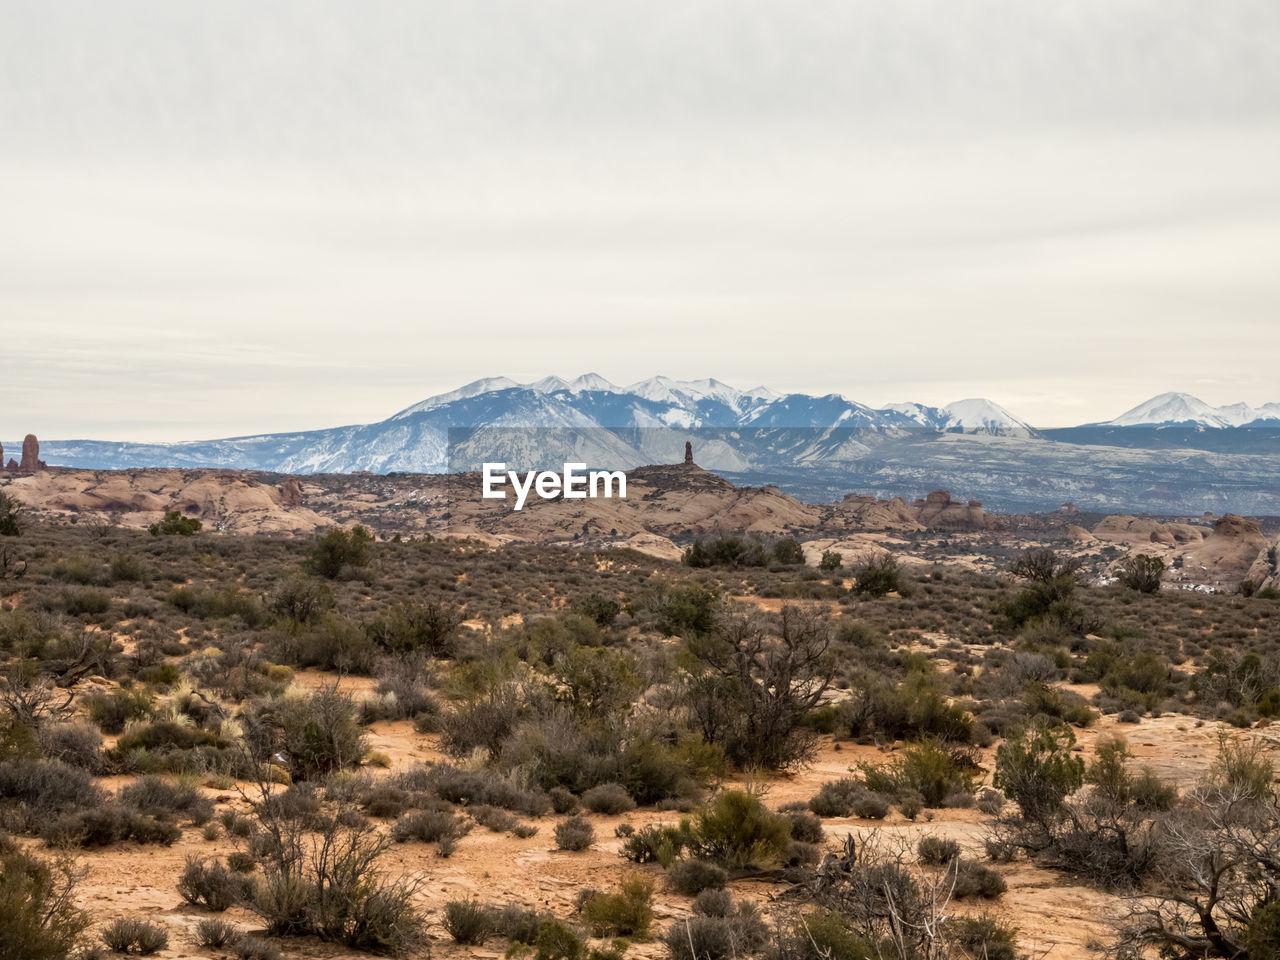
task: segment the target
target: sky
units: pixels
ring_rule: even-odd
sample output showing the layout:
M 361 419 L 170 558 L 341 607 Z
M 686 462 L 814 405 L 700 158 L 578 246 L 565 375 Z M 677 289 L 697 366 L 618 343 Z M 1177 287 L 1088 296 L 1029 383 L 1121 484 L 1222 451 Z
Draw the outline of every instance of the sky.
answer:
M 194 439 L 372 421 L 474 379 L 598 373 L 619 384 L 658 375 L 844 396 L 870 405 L 986 396 L 1040 428 L 1107 419 L 1162 391 L 1185 390 L 1211 403 L 1280 401 L 1280 3 L 1270 0 L 708 0 L 189 1 L 5 0 L 0 22 L 0 438 Z

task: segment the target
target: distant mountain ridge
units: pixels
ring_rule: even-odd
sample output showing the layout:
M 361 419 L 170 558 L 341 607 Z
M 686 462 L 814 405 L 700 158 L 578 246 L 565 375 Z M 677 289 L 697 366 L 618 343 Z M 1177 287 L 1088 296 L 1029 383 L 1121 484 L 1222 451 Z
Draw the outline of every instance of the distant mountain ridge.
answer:
M 885 496 L 947 487 L 1006 511 L 1051 509 L 1069 500 L 1103 510 L 1204 511 L 1280 514 L 1280 405 L 1212 407 L 1186 394 L 1162 394 L 1111 421 L 1066 429 L 1038 430 L 991 400 L 973 398 L 938 407 L 901 402 L 876 408 L 833 394 L 780 393 L 763 386 L 742 390 L 713 379 L 683 381 L 657 376 L 621 387 L 594 373 L 568 380 L 553 376 L 524 384 L 503 376 L 480 380 L 409 406 L 382 421 L 314 430 L 176 443 L 138 443 L 82 440 L 42 442 L 42 455 L 50 464 L 95 469 L 154 467 L 230 468 L 285 473 L 438 473 L 477 469 L 482 460 L 504 460 L 527 470 L 571 459 L 614 469 L 681 461 L 685 440 L 694 441 L 696 462 L 739 483 L 775 483 L 805 499 L 821 499 L 855 491 Z
M 1280 403 L 1268 403 L 1256 408 L 1243 403 L 1237 403 L 1215 407 L 1187 393 L 1171 392 L 1155 397 L 1126 412 L 1113 420 L 1085 425 L 1091 427 L 1202 427 L 1220 429 L 1265 426 L 1280 426 Z

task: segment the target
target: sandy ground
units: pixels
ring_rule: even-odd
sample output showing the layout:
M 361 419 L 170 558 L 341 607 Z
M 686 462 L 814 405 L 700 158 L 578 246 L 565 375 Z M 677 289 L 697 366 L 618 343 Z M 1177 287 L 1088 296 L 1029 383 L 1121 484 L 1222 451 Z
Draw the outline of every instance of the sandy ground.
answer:
M 472 896 L 487 902 L 520 902 L 568 918 L 582 887 L 608 888 L 634 866 L 621 859 L 614 829 L 624 821 L 635 826 L 678 819 L 676 814 L 641 809 L 618 817 L 592 816 L 598 842 L 588 851 L 573 853 L 553 849 L 554 815 L 534 821 L 538 834 L 525 840 L 477 827 L 461 840 L 450 859 L 437 857 L 434 846 L 413 843 L 394 846 L 384 859 L 387 869 L 423 878 L 419 900 L 433 921 L 446 901 Z M 170 958 L 215 956 L 190 944 L 195 924 L 207 914 L 184 903 L 173 886 L 187 855 L 224 856 L 236 848 L 229 837 L 206 843 L 196 829 L 187 829 L 180 841 L 168 849 L 124 844 L 80 857 L 87 872 L 78 899 L 102 923 L 121 915 L 145 915 L 169 927 L 172 946 L 159 956 Z M 1085 960 L 1108 934 L 1108 922 L 1117 912 L 1120 901 L 1104 892 L 1065 883 L 1060 876 L 1024 863 L 998 866 L 1010 888 L 994 909 L 1018 927 L 1022 949 L 1036 957 L 1047 953 L 1057 960 Z M 1214 759 L 1221 727 L 1168 714 L 1133 726 L 1105 718 L 1078 734 L 1081 749 L 1090 752 L 1100 736 L 1125 734 L 1139 763 L 1149 764 L 1157 774 L 1185 786 L 1204 773 Z M 823 822 L 829 841 L 837 844 L 848 832 L 861 837 L 877 830 L 887 841 L 899 837 L 913 846 L 921 835 L 933 834 L 957 839 L 974 857 L 982 856 L 985 818 L 975 810 L 940 810 L 911 823 L 895 811 L 881 822 L 834 818 Z M 848 776 L 859 760 L 884 761 L 889 752 L 877 747 L 827 741 L 823 741 L 813 764 L 799 773 L 751 782 L 771 807 L 811 797 L 824 782 Z M 433 736 L 418 735 L 408 721 L 372 725 L 369 745 L 391 757 L 392 772 L 442 758 Z M 501 957 L 506 946 L 496 941 L 483 948 L 454 946 L 437 924 L 432 927 L 432 955 L 450 957 Z M 658 881 L 655 905 L 660 927 L 689 914 L 690 900 L 664 890 L 660 868 L 652 867 Z M 281 942 L 288 956 L 335 958 L 362 955 L 308 940 Z M 778 886 L 744 879 L 731 885 L 735 895 L 752 899 L 766 909 Z M 220 809 L 245 805 L 235 790 L 208 790 Z M 629 956 L 662 957 L 665 950 L 656 942 L 634 944 Z M 237 907 L 223 916 L 250 929 L 256 926 L 256 918 Z M 304 670 L 297 682 L 311 686 L 331 679 Z M 1263 730 L 1250 733 L 1264 737 L 1274 751 L 1276 743 Z M 366 681 L 344 680 L 357 693 Z M 103 786 L 118 787 L 123 780 L 115 777 Z M 973 908 L 955 903 L 957 914 Z

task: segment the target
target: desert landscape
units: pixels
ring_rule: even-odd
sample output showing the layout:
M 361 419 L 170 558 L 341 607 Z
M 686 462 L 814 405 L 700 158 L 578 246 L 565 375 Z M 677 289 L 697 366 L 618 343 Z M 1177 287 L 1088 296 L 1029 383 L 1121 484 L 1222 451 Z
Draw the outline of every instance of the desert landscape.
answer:
M 626 500 L 536 501 L 520 512 L 478 498 L 476 475 L 277 475 L 229 470 L 68 470 L 34 462 L 0 476 L 0 849 L 0 956 L 316 957 L 809 958 L 1265 957 L 1276 941 L 1277 739 L 1268 727 L 1280 708 L 1276 517 L 1097 515 L 1066 505 L 1045 514 L 998 514 L 946 492 L 806 504 L 773 487 L 739 487 L 690 463 L 634 469 Z

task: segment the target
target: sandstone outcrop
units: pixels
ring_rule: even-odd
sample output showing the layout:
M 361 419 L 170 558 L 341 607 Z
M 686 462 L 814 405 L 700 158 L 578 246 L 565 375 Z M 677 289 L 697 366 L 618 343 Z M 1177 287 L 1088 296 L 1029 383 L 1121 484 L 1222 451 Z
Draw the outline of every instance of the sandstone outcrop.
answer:
M 11 457 L 8 464 L 3 467 L 6 473 L 33 473 L 47 469 L 47 464 L 39 458 L 39 442 L 34 434 L 28 434 L 24 440 L 20 463 Z M 3 464 L 3 446 L 0 444 L 0 464 Z
M 39 459 L 39 442 L 34 434 L 28 434 L 24 439 L 22 451 L 22 458 L 18 468 L 25 472 L 35 472 L 46 468 L 45 462 Z
M 952 500 L 949 491 L 937 490 L 928 494 L 925 498 L 916 500 L 911 506 L 911 511 L 918 522 L 927 528 L 960 531 L 978 531 L 988 529 L 990 524 L 980 501 L 971 499 L 964 503 Z
M 1210 534 L 1208 528 L 1179 523 L 1165 523 L 1146 517 L 1113 515 L 1105 518 L 1097 524 L 1092 532 L 1098 540 L 1137 548 L 1153 544 L 1168 547 L 1175 547 L 1198 544 Z
M 1215 522 L 1211 533 L 1200 542 L 1193 544 L 1174 558 L 1170 579 L 1174 581 L 1190 582 L 1230 588 L 1251 577 L 1257 569 L 1260 560 L 1265 562 L 1269 545 L 1267 538 L 1262 535 L 1256 523 L 1234 514 L 1225 514 Z
M 282 484 L 281 491 L 281 500 L 283 505 L 287 507 L 300 507 L 302 504 L 302 488 L 299 480 L 295 477 L 290 477 Z

